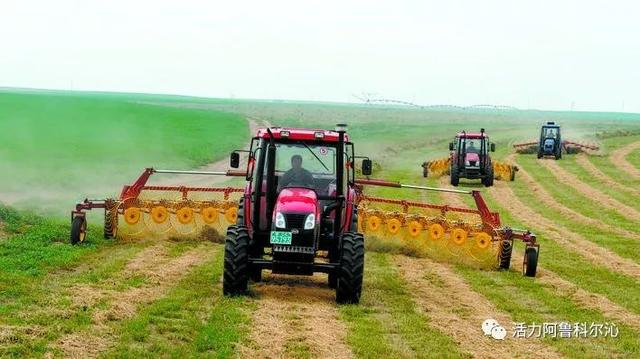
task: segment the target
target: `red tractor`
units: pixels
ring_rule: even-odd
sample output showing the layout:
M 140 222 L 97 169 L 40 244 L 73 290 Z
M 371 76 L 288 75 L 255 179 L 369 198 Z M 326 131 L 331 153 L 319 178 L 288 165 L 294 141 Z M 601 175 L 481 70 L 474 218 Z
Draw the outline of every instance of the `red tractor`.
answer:
M 338 125 L 335 131 L 299 129 L 269 128 L 259 130 L 257 136 L 252 139 L 248 159 L 245 190 L 239 204 L 237 223 L 229 227 L 226 233 L 225 244 L 223 291 L 225 295 L 246 294 L 249 279 L 260 282 L 263 269 L 281 274 L 312 275 L 316 272 L 328 273 L 329 285 L 336 290 L 337 303 L 358 303 L 361 293 L 364 265 L 364 236 L 358 230 L 354 163 L 356 159 L 353 144 L 346 133 L 346 125 Z M 231 154 L 230 165 L 234 168 L 239 168 L 240 150 Z M 371 162 L 367 157 L 362 162 L 362 173 L 368 176 L 371 172 Z
M 458 133 L 453 142 L 449 143 L 450 157 L 450 183 L 454 186 L 458 186 L 460 178 L 475 179 L 480 179 L 482 184 L 488 187 L 492 186 L 494 182 L 494 173 L 492 161 L 488 152 L 495 152 L 495 144 L 489 142 L 489 138 L 483 127 L 479 133 L 466 133 L 465 131 Z

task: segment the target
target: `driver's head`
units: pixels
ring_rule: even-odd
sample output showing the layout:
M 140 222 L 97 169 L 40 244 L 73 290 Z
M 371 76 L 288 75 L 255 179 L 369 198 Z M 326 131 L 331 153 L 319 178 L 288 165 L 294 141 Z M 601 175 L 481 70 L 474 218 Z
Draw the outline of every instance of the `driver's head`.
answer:
M 302 157 L 299 155 L 293 155 L 291 158 L 291 164 L 292 168 L 297 170 L 298 169 L 302 168 Z
M 474 141 L 471 141 L 470 143 L 470 147 L 475 147 Z

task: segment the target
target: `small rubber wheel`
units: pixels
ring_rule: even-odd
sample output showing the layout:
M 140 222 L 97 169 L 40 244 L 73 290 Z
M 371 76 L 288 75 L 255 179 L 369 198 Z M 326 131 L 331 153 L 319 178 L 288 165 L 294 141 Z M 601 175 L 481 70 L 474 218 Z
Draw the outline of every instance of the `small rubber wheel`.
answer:
M 537 269 L 538 255 L 538 250 L 534 247 L 528 247 L 525 252 L 523 267 L 523 274 L 528 277 L 535 277 Z
M 86 235 L 86 227 L 87 223 L 85 218 L 81 216 L 77 216 L 73 218 L 71 226 L 70 239 L 71 244 L 74 245 L 84 242 Z

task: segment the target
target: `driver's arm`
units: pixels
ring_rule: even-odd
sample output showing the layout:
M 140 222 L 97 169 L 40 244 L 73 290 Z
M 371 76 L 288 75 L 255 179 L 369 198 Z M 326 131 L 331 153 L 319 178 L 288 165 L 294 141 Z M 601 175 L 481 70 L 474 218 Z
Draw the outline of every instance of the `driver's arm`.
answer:
M 277 190 L 279 192 L 291 182 L 291 176 L 292 178 L 291 171 L 292 170 L 289 170 L 282 175 L 279 180 Z

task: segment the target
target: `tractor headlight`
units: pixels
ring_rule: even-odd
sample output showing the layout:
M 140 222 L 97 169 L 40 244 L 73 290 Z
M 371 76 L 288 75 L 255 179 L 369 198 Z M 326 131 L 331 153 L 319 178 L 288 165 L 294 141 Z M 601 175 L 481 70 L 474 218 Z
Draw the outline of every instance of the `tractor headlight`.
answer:
M 313 214 L 309 214 L 306 218 L 304 225 L 304 229 L 307 230 L 313 229 L 315 226 L 315 215 Z
M 282 229 L 286 228 L 286 222 L 283 214 L 279 212 L 277 212 L 275 218 L 275 227 L 278 228 L 282 228 Z

